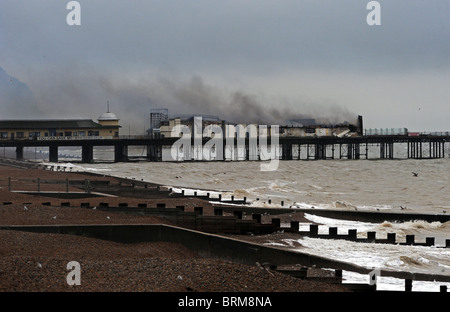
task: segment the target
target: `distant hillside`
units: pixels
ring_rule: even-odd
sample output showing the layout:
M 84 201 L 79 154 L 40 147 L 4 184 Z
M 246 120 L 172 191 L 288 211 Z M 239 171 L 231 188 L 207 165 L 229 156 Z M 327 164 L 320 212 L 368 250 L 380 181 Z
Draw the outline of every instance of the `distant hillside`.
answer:
M 27 85 L 16 78 L 11 76 L 0 67 L 0 119 L 36 118 L 36 116 L 41 114 L 38 108 L 37 103 L 32 92 Z

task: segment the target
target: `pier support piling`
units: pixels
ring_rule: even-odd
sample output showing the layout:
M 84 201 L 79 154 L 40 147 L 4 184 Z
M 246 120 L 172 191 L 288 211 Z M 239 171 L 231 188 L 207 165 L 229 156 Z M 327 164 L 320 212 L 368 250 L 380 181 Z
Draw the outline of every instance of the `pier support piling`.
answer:
M 25 147 L 21 146 L 17 146 L 16 149 L 16 159 L 18 160 L 22 160 L 24 159 L 23 148 Z
M 52 146 L 49 146 L 49 162 L 58 162 L 58 146 L 54 145 L 50 145 Z
M 125 145 L 119 145 L 119 144 L 114 146 L 114 161 L 117 162 L 123 162 L 127 160 L 128 158 L 128 147 Z
M 91 145 L 84 145 L 86 146 L 82 146 L 82 162 L 85 163 L 92 163 L 93 161 L 93 146 Z

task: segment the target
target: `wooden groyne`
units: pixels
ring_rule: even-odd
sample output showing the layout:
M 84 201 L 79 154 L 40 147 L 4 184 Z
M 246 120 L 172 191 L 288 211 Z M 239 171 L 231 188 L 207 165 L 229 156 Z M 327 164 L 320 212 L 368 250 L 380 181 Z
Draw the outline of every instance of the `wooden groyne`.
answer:
M 204 215 L 204 207 L 200 206 L 194 207 L 193 211 L 186 211 L 185 206 L 181 205 L 174 207 L 169 207 L 163 202 L 150 206 L 146 203 L 142 203 L 135 206 L 130 206 L 127 202 L 119 203 L 118 206 L 111 206 L 106 202 L 100 202 L 97 206 L 93 206 L 88 202 L 81 202 L 80 208 L 95 209 L 117 213 L 136 215 L 147 215 L 163 217 L 168 220 L 180 226 L 208 233 L 225 234 L 252 234 L 257 235 L 284 232 L 295 234 L 301 237 L 305 236 L 311 238 L 345 240 L 363 243 L 388 244 L 419 246 L 433 246 L 437 248 L 450 248 L 450 239 L 446 239 L 444 246 L 436 245 L 436 237 L 426 237 L 424 241 L 417 241 L 415 235 L 406 235 L 404 241 L 398 241 L 396 233 L 388 233 L 383 237 L 377 236 L 376 230 L 367 232 L 365 237 L 361 237 L 363 233 L 358 233 L 357 229 L 348 229 L 346 234 L 339 234 L 339 227 L 329 227 L 327 233 L 319 233 L 319 224 L 310 224 L 308 231 L 300 231 L 300 221 L 293 221 L 287 226 L 281 224 L 281 219 L 275 216 L 269 216 L 270 222 L 266 223 L 262 223 L 262 213 L 253 212 L 245 217 L 241 210 L 233 210 L 232 215 L 224 215 L 224 209 L 220 207 L 214 207 L 214 215 Z M 62 207 L 68 208 L 73 207 L 69 201 L 65 201 L 58 204 Z M 42 202 L 42 206 L 55 206 L 50 202 Z M 3 205 L 9 205 L 13 202 L 4 202 Z
M 307 278 L 307 271 L 314 267 L 335 270 L 334 274 L 323 279 L 328 282 L 342 283 L 342 270 L 364 274 L 370 274 L 373 270 L 357 265 L 291 250 L 257 244 L 240 240 L 169 225 L 153 224 L 117 224 L 115 225 L 33 225 L 11 226 L 0 226 L 0 230 L 8 230 L 71 235 L 76 235 L 128 244 L 146 242 L 169 242 L 178 243 L 196 252 L 201 256 L 207 258 L 216 258 L 249 265 L 261 265 L 268 269 L 276 270 L 300 278 Z M 450 282 L 450 276 L 385 270 L 380 270 L 381 276 L 389 276 L 405 280 L 405 291 L 411 291 L 412 280 L 443 282 Z M 364 284 L 348 284 L 349 288 L 356 291 L 375 291 L 377 286 Z M 294 270 L 286 268 L 285 266 L 295 267 L 300 268 Z M 446 286 L 440 288 L 442 292 L 447 290 Z

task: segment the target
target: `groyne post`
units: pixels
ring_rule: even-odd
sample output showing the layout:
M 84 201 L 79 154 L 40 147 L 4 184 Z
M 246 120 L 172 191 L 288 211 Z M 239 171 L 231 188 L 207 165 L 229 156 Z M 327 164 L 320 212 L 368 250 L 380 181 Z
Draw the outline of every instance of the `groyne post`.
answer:
M 426 237 L 426 246 L 433 246 L 435 243 L 435 238 L 433 237 Z
M 370 232 L 367 232 L 367 240 L 371 241 L 372 242 L 376 241 L 376 232 L 372 231 L 368 231 Z
M 252 214 L 252 219 L 256 221 L 257 223 L 261 223 L 261 216 L 262 218 L 261 214 Z
M 357 230 L 355 229 L 349 229 L 348 232 L 348 236 L 349 240 L 351 240 L 356 241 L 357 237 Z
M 389 243 L 394 244 L 395 244 L 396 240 L 396 233 L 388 233 L 387 235 L 387 239 Z
M 92 193 L 91 192 L 90 187 L 90 179 L 85 179 L 85 192 L 88 194 Z
M 406 235 L 406 244 L 409 245 L 413 245 L 415 242 L 415 236 L 413 235 Z
M 336 227 L 330 227 L 329 230 L 329 234 L 330 238 L 337 238 L 337 236 L 338 228 Z
M 318 235 L 318 225 L 316 224 L 311 224 L 310 227 L 310 236 L 313 237 L 317 237 Z
M 406 279 L 405 282 L 405 292 L 411 292 L 412 290 L 412 280 L 410 279 Z
M 203 215 L 203 207 L 194 207 L 194 212 L 198 213 L 199 215 Z
M 281 220 L 278 218 L 273 218 L 272 221 L 272 225 L 273 225 L 278 228 L 282 227 L 281 226 Z

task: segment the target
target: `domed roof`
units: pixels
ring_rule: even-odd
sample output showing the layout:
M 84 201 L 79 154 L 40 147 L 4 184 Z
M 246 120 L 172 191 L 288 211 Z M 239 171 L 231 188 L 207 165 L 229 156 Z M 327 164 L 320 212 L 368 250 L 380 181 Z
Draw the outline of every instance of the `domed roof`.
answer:
M 100 121 L 116 121 L 120 119 L 115 115 L 115 114 L 108 111 L 100 115 L 98 119 Z

